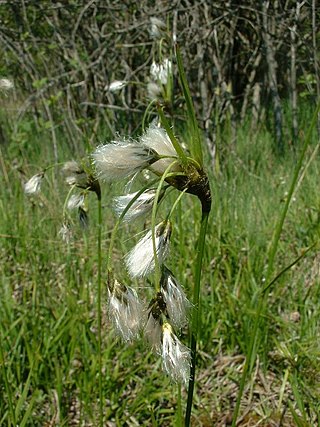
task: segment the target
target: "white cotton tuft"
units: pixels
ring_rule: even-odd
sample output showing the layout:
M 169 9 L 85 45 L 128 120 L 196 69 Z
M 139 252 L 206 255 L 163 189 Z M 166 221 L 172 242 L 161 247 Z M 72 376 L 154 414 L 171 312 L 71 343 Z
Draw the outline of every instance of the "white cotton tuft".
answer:
M 161 282 L 161 292 L 163 296 L 164 301 L 166 305 L 167 312 L 171 322 L 174 327 L 179 329 L 186 325 L 188 320 L 188 312 L 190 308 L 191 304 L 187 298 L 181 286 L 170 271 L 164 266 L 163 274 Z
M 98 147 L 92 155 L 93 160 L 99 177 L 100 177 L 106 181 L 111 181 L 120 180 L 131 176 L 145 168 L 155 161 L 157 157 L 155 152 L 150 148 L 138 144 L 133 142 L 119 141 L 115 141 L 112 143 Z
M 33 176 L 25 183 L 24 188 L 25 193 L 29 195 L 36 194 L 40 192 L 42 182 L 44 175 L 44 173 L 43 172 Z
M 156 192 L 155 190 L 147 190 L 138 197 L 132 204 L 124 215 L 123 221 L 129 222 L 135 220 L 140 217 L 145 215 L 152 210 L 154 200 Z M 119 218 L 129 204 L 138 193 L 139 192 L 134 192 L 136 193 L 131 193 L 121 196 L 116 197 L 113 199 L 114 205 L 114 210 Z
M 169 165 L 178 158 L 177 153 L 165 129 L 158 127 L 153 123 L 147 130 L 140 138 L 141 143 L 147 147 L 152 149 L 160 156 L 166 156 L 169 158 L 164 158 L 159 160 L 152 164 L 150 168 L 151 170 L 160 175 L 165 172 Z M 171 172 L 181 170 L 178 164 L 171 169 Z
M 118 334 L 122 337 L 125 342 L 130 341 L 138 337 L 143 326 L 144 320 L 144 314 L 142 305 L 135 290 L 121 284 L 115 279 L 112 290 L 108 289 L 109 298 L 108 299 L 108 314 Z
M 167 372 L 174 381 L 182 383 L 187 384 L 190 376 L 190 365 L 191 359 L 190 350 L 186 346 L 181 343 L 177 337 L 173 332 L 172 328 L 169 323 L 164 323 L 162 328 L 163 332 L 162 341 L 162 357 L 164 370 Z
M 150 230 L 126 256 L 126 263 L 129 274 L 132 278 L 143 277 L 149 274 L 154 270 L 155 266 L 154 251 L 152 237 L 152 231 Z M 161 265 L 168 254 L 169 250 L 169 243 L 171 232 L 171 225 L 169 221 L 163 221 L 155 227 L 155 249 L 159 264 Z
M 85 198 L 83 194 L 73 194 L 69 199 L 67 203 L 67 208 L 70 210 L 76 209 L 82 207 L 83 207 Z

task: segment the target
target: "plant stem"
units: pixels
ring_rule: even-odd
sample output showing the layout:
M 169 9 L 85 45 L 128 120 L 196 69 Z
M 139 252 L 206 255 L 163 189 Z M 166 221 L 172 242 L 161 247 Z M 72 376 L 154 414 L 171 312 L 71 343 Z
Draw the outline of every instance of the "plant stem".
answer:
M 197 340 L 201 316 L 200 291 L 201 275 L 206 234 L 208 222 L 209 212 L 203 211 L 202 212 L 201 224 L 199 238 L 197 244 L 197 256 L 195 268 L 195 277 L 193 301 L 192 321 L 191 328 L 190 346 L 191 352 L 191 362 L 190 377 L 188 391 L 188 395 L 185 422 L 185 427 L 189 427 L 190 424 L 195 378 L 197 344 Z
M 98 199 L 98 240 L 97 244 L 98 258 L 98 273 L 97 296 L 97 309 L 98 331 L 98 364 L 99 386 L 99 426 L 103 427 L 103 409 L 102 386 L 102 349 L 101 314 L 101 282 L 102 260 L 102 249 L 101 245 L 102 241 L 102 211 L 101 196 Z
M 286 202 L 281 213 L 278 223 L 275 228 L 270 248 L 268 252 L 268 266 L 266 276 L 266 283 L 269 283 L 273 272 L 275 258 L 277 251 L 280 238 L 284 223 L 289 207 L 302 167 L 306 152 L 311 140 L 313 128 L 315 127 L 318 113 L 320 109 L 320 104 L 319 102 L 314 114 L 299 157 L 294 172 L 286 200 Z M 254 364 L 258 348 L 258 331 L 261 319 L 269 294 L 262 289 L 262 293 L 259 297 L 255 318 L 247 355 L 240 383 L 238 395 L 232 422 L 232 427 L 235 427 L 240 409 L 240 405 L 247 377 L 248 374 Z

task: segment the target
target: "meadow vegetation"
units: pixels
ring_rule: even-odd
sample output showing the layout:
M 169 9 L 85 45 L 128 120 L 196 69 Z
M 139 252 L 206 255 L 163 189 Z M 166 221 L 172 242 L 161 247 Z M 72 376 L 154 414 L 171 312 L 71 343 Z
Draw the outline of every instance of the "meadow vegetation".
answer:
M 54 160 L 54 154 L 46 131 L 36 134 L 31 124 L 23 150 L 14 139 L 7 145 L 1 146 L 1 305 L 1 333 L 0 362 L 1 388 L 0 411 L 2 425 L 97 425 L 98 409 L 96 283 L 97 206 L 94 195 L 89 197 L 88 210 L 90 226 L 84 231 L 75 216 L 73 227 L 75 237 L 69 245 L 62 241 L 58 233 L 62 223 L 63 204 L 68 191 L 59 169 L 52 169 L 46 178 L 40 196 L 27 198 L 22 187 L 29 177 Z M 206 155 L 206 166 L 210 175 L 213 203 L 206 243 L 202 293 L 203 306 L 200 333 L 195 405 L 192 417 L 193 425 L 225 425 L 231 421 L 241 374 L 255 317 L 259 291 L 265 286 L 266 256 L 281 211 L 285 202 L 299 151 L 288 150 L 281 158 L 274 150 L 272 137 L 263 124 L 258 132 L 250 132 L 250 123 L 239 128 L 237 144 L 228 142 L 228 129 L 221 131 L 219 166 Z M 258 355 L 244 389 L 238 425 L 301 426 L 317 425 L 319 421 L 319 342 L 317 338 L 319 325 L 319 258 L 317 241 L 319 236 L 319 203 L 318 180 L 320 164 L 316 155 L 296 188 L 282 232 L 276 257 L 275 272 L 279 272 L 302 256 L 288 271 L 284 272 L 268 291 L 267 304 L 258 333 L 259 339 Z M 174 425 L 176 418 L 177 388 L 161 371 L 160 361 L 142 343 L 124 344 L 118 339 L 103 311 L 103 391 L 106 425 Z M 197 199 L 190 197 L 182 200 L 174 225 L 170 260 L 188 294 L 192 293 L 192 269 L 200 208 Z M 105 184 L 102 190 L 103 217 L 102 244 L 103 254 L 107 254 L 108 242 L 114 223 L 110 199 L 119 192 L 117 186 Z M 141 228 L 141 223 L 136 230 L 134 226 L 123 225 L 120 231 L 114 263 L 115 270 L 121 269 L 121 258 L 137 239 L 135 235 Z M 59 140 L 59 161 L 64 162 L 74 157 L 60 135 Z M 315 131 L 307 152 L 304 167 L 317 147 Z M 300 134 L 308 132 L 305 126 Z
M 66 184 L 62 166 L 73 159 L 95 175 L 92 154 L 98 146 L 123 137 L 131 143 L 159 119 L 168 132 L 177 136 L 183 152 L 199 155 L 198 129 L 212 196 L 212 205 L 206 234 L 201 283 L 201 304 L 195 389 L 190 426 L 303 427 L 320 425 L 319 262 L 320 195 L 318 190 L 320 117 L 319 112 L 320 80 L 316 2 L 253 2 L 195 2 L 175 0 L 171 2 L 73 1 L 65 5 L 49 1 L 35 2 L 17 0 L 1 4 L 0 49 L 0 86 L 13 80 L 14 87 L 0 92 L 0 426 L 108 426 L 182 426 L 187 400 L 187 387 L 177 385 L 163 372 L 161 359 L 142 339 L 125 343 L 113 328 L 107 303 L 110 271 L 144 295 L 146 307 L 154 295 L 152 280 L 129 279 L 123 258 L 146 231 L 155 226 L 155 217 L 120 224 L 109 264 L 108 251 L 116 221 L 113 198 L 123 194 L 123 184 L 101 182 L 102 225 L 100 221 L 98 193 L 88 192 L 81 218 L 67 206 L 71 188 Z M 172 215 L 172 233 L 167 267 L 172 269 L 191 301 L 194 289 L 201 206 L 195 195 L 185 194 Z M 25 182 L 47 168 L 39 194 L 26 194 Z M 173 190 L 161 202 L 160 216 L 169 211 L 180 192 Z M 182 328 L 179 338 L 185 345 L 194 331 L 189 325 Z M 67 243 L 61 229 L 67 218 L 72 236 Z M 196 165 L 179 154 L 179 165 Z M 149 184 L 147 173 L 134 183 Z M 97 249 L 101 241 L 101 259 Z

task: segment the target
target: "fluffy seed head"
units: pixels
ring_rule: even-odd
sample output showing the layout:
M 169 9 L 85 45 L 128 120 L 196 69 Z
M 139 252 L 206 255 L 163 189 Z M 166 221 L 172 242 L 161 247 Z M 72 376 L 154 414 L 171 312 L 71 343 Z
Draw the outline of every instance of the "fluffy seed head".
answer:
M 166 85 L 170 74 L 171 74 L 172 70 L 172 62 L 168 59 L 167 58 L 160 64 L 153 62 L 150 68 L 150 72 L 151 76 L 155 81 L 159 81 L 161 84 Z
M 165 129 L 158 127 L 154 124 L 152 124 L 145 133 L 141 136 L 140 140 L 143 145 L 152 149 L 160 156 L 168 156 L 169 158 L 160 159 L 154 163 L 150 167 L 151 170 L 160 175 L 164 173 L 167 168 L 174 160 L 178 158 L 177 152 L 173 146 L 171 141 Z M 170 171 L 180 171 L 179 165 L 175 165 Z
M 25 193 L 29 195 L 36 194 L 40 192 L 42 182 L 44 175 L 44 173 L 42 172 L 33 176 L 25 183 L 24 188 Z
M 149 148 L 133 142 L 119 141 L 115 141 L 109 144 L 98 147 L 92 155 L 92 158 L 99 176 L 106 181 L 120 180 L 131 176 L 150 165 L 152 163 L 157 159 L 157 155 L 151 147 Z
M 4 79 L 0 79 L 0 91 L 7 92 L 14 88 L 14 84 L 11 80 L 3 78 Z
M 67 204 L 67 208 L 71 210 L 83 207 L 85 198 L 83 194 L 75 194 L 70 197 Z
M 149 212 L 150 212 L 153 206 L 153 203 L 156 192 L 155 190 L 147 190 L 138 197 L 133 203 L 124 215 L 123 220 L 129 222 L 147 214 Z M 125 209 L 137 194 L 137 192 L 120 196 L 113 198 L 114 205 L 114 209 L 118 217 L 123 213 Z
M 70 243 L 73 237 L 72 229 L 71 228 L 69 223 L 64 222 L 59 231 L 58 234 L 62 239 L 65 243 Z
M 126 81 L 121 81 L 117 80 L 112 82 L 104 88 L 106 89 L 105 90 L 112 92 L 116 92 L 120 90 L 124 87 L 126 86 Z
M 150 230 L 126 256 L 126 262 L 127 268 L 131 277 L 142 277 L 151 273 L 155 267 L 155 263 L 152 236 L 152 231 Z M 171 232 L 171 225 L 169 221 L 164 221 L 155 226 L 155 243 L 156 253 L 160 266 L 168 254 L 169 250 L 169 243 Z
M 149 30 L 151 37 L 155 39 L 159 39 L 162 37 L 162 33 L 166 28 L 166 27 L 165 23 L 161 20 L 155 17 L 150 17 L 150 21 L 151 25 Z
M 190 360 L 191 362 L 190 350 L 180 342 L 176 335 L 173 332 L 172 328 L 169 323 L 164 323 L 162 327 L 162 357 L 164 370 L 167 372 L 174 381 L 179 382 L 186 384 L 188 383 L 190 372 Z
M 170 270 L 164 267 L 161 281 L 161 292 L 166 305 L 167 313 L 173 326 L 177 328 L 181 328 L 186 325 L 187 319 L 188 311 L 191 305 L 186 296 L 181 286 L 178 282 L 173 275 Z
M 108 310 L 109 316 L 118 334 L 122 337 L 124 341 L 130 341 L 138 337 L 143 324 L 143 320 L 144 320 L 142 304 L 139 300 L 135 290 L 120 283 L 116 280 L 114 280 L 111 286 L 108 286 Z

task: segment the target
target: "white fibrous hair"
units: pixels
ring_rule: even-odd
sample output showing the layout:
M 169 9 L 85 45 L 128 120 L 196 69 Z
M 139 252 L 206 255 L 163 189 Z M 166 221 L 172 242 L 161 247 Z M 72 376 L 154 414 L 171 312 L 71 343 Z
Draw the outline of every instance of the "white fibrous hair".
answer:
M 153 61 L 150 68 L 150 73 L 153 80 L 158 81 L 165 86 L 172 71 L 172 62 L 168 59 L 167 58 L 161 63 L 157 63 Z
M 132 278 L 143 277 L 149 274 L 154 270 L 155 266 L 154 252 L 152 236 L 152 231 L 150 230 L 136 245 L 126 256 L 126 264 L 129 273 Z M 155 249 L 157 258 L 160 265 L 162 264 L 169 251 L 169 243 L 171 232 L 171 225 L 169 221 L 163 221 L 155 227 Z
M 155 190 L 147 190 L 138 197 L 132 204 L 124 215 L 123 220 L 129 222 L 147 214 L 147 213 L 151 211 L 156 192 Z M 119 218 L 128 205 L 133 199 L 137 194 L 137 192 L 120 196 L 113 198 L 114 204 L 114 210 Z
M 24 188 L 25 193 L 29 195 L 36 194 L 40 192 L 42 182 L 44 175 L 44 173 L 43 172 L 33 176 L 25 183 Z
M 162 37 L 162 33 L 166 28 L 166 27 L 165 23 L 161 20 L 155 17 L 150 17 L 150 21 L 151 25 L 149 30 L 151 37 L 155 39 L 159 39 Z
M 162 279 L 161 284 L 161 291 L 166 307 L 168 315 L 172 324 L 176 328 L 181 328 L 187 324 L 188 316 L 188 312 L 191 305 L 184 292 L 181 286 L 170 271 L 165 267 L 164 267 Z
M 124 341 L 130 341 L 138 337 L 143 325 L 144 314 L 142 305 L 135 290 L 121 284 L 115 279 L 112 290 L 108 289 L 109 298 L 108 299 L 108 314 L 118 334 L 122 337 Z
M 85 198 L 83 194 L 73 194 L 69 199 L 67 204 L 67 208 L 71 210 L 83 207 Z
M 152 348 L 157 351 L 160 351 L 162 339 L 162 327 L 160 322 L 159 319 L 155 319 L 155 318 L 150 310 L 150 312 L 144 329 L 144 335 L 147 339 Z
M 190 376 L 190 363 L 191 359 L 190 350 L 186 346 L 181 343 L 177 337 L 173 332 L 172 328 L 169 323 L 164 323 L 162 327 L 162 357 L 164 370 L 167 372 L 174 381 L 182 383 L 187 384 Z
M 126 81 L 121 81 L 117 80 L 110 83 L 110 84 L 105 87 L 105 90 L 112 92 L 116 92 L 120 90 L 126 86 Z
M 14 87 L 14 83 L 10 80 L 5 78 L 1 78 L 3 79 L 0 79 L 0 91 L 7 92 L 13 89 Z
M 99 177 L 100 177 L 106 181 L 120 180 L 131 176 L 145 168 L 157 159 L 157 155 L 152 149 L 133 142 L 119 141 L 115 141 L 115 142 L 98 147 L 92 155 L 93 160 Z
M 164 158 L 159 160 L 152 164 L 153 165 L 149 168 L 153 171 L 161 175 L 173 161 L 178 158 L 177 153 L 165 129 L 158 127 L 153 123 L 141 137 L 140 140 L 143 145 L 152 149 L 160 156 L 168 156 L 168 158 Z M 178 163 L 170 171 L 176 171 L 180 170 Z
M 58 233 L 58 234 L 62 239 L 65 243 L 70 243 L 73 237 L 73 233 L 71 228 L 69 224 L 67 223 L 63 223 Z

